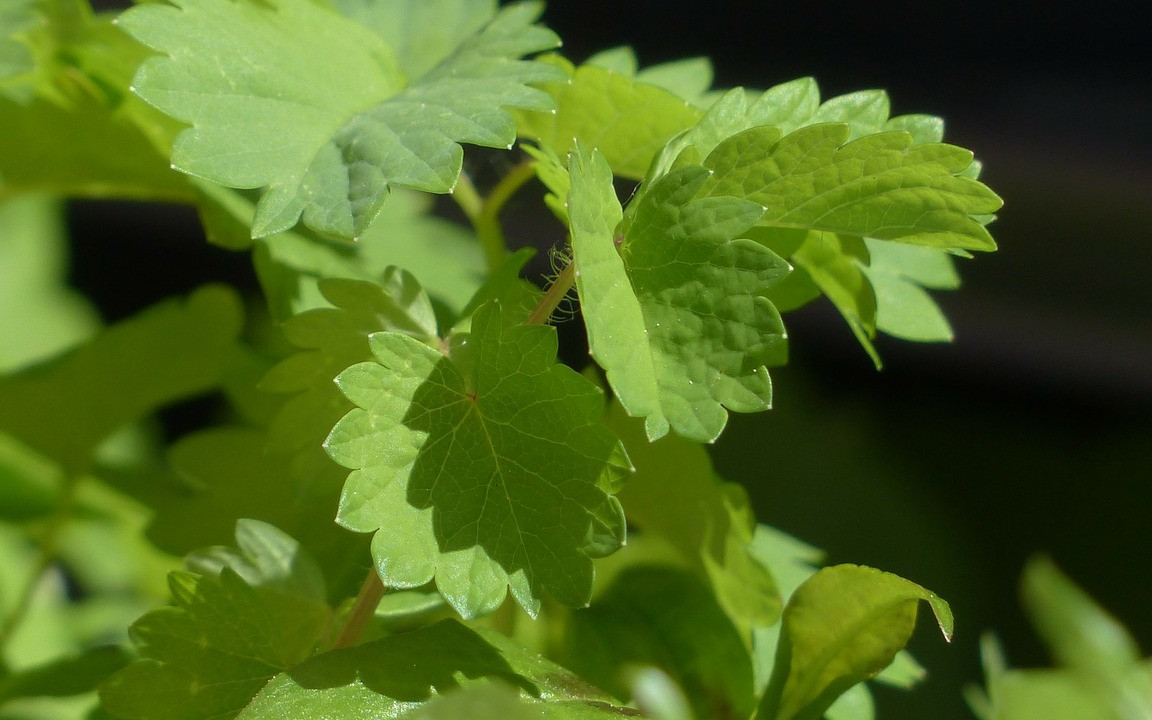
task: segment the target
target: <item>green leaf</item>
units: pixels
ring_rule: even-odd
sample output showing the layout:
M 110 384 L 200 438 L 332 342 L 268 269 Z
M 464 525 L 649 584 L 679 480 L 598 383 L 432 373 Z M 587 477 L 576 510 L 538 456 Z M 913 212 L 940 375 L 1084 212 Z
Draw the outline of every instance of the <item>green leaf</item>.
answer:
M 474 313 L 470 333 L 453 336 L 447 356 L 403 333 L 381 332 L 369 338 L 376 361 L 352 366 L 337 378 L 341 389 L 357 406 L 336 425 L 326 443 L 331 456 L 353 471 L 345 486 L 338 522 L 358 532 L 375 532 L 372 552 L 385 585 L 404 588 L 421 586 L 434 578 L 440 591 L 460 614 L 469 617 L 492 611 L 502 603 L 508 590 L 528 612 L 535 614 L 545 591 L 570 607 L 588 603 L 593 575 L 591 556 L 622 543 L 624 527 L 618 504 L 608 492 L 629 467 L 614 437 L 598 422 L 603 401 L 596 387 L 565 366 L 555 364 L 556 342 L 553 328 L 516 324 L 502 317 L 500 303 L 489 303 Z
M 653 158 L 674 135 L 694 124 L 699 119 L 700 112 L 665 88 L 597 66 L 584 65 L 574 69 L 563 60 L 556 58 L 551 61 L 565 68 L 571 76 L 567 82 L 546 87 L 555 99 L 555 112 L 521 112 L 518 131 L 522 135 L 536 140 L 558 155 L 565 155 L 579 143 L 588 148 L 595 148 L 605 157 L 616 175 L 634 179 L 643 179 Z
M 753 128 L 723 141 L 711 152 L 702 164 L 713 173 L 700 190 L 701 195 L 742 197 L 765 206 L 762 225 L 794 227 L 911 243 L 944 249 L 995 250 L 995 243 L 975 215 L 995 212 L 1003 202 L 984 185 L 960 174 L 973 163 L 970 151 L 944 144 L 913 144 L 912 136 L 898 131 L 868 135 L 850 142 L 851 127 L 843 124 L 824 124 L 803 128 L 784 136 L 774 127 Z
M 87 469 L 97 445 L 112 432 L 170 402 L 199 394 L 219 385 L 224 369 L 235 349 L 241 322 L 241 307 L 234 291 L 213 285 L 196 291 L 185 301 L 167 301 L 103 331 L 84 346 L 47 366 L 0 379 L 0 428 L 59 463 L 71 474 Z
M 290 395 L 274 419 L 269 431 L 269 447 L 273 452 L 290 458 L 293 475 L 302 487 L 323 488 L 341 484 L 345 474 L 336 467 L 323 451 L 323 441 L 337 421 L 352 408 L 333 381 L 339 373 L 353 364 L 371 359 L 369 336 L 378 331 L 394 331 L 406 333 L 422 342 L 438 343 L 436 320 L 432 305 L 415 278 L 400 269 L 387 269 L 380 284 L 358 280 L 328 279 L 319 282 L 318 289 L 333 307 L 313 309 L 287 320 L 282 326 L 287 339 L 301 351 L 273 367 L 259 385 L 265 391 Z
M 0 372 L 6 373 L 51 357 L 87 338 L 99 324 L 96 314 L 83 297 L 65 286 L 66 242 L 61 203 L 47 197 L 29 196 L 0 203 L 0 336 L 5 339 L 0 345 Z
M 956 289 L 960 282 L 950 255 L 938 249 L 865 238 L 868 262 L 860 268 L 873 290 L 875 305 L 875 328 L 883 332 L 904 339 L 923 342 L 952 341 L 953 330 L 943 312 L 925 289 Z
M 473 631 L 451 619 L 428 627 L 343 650 L 324 653 L 273 679 L 241 714 L 239 720 L 280 720 L 287 717 L 309 718 L 314 717 L 432 718 L 488 717 L 465 714 L 446 715 L 449 709 L 478 706 L 484 713 L 495 707 L 510 710 L 512 719 L 522 704 L 529 716 L 549 720 L 602 720 L 636 715 L 635 711 L 613 706 L 611 698 L 564 669 L 527 651 L 497 633 Z M 493 681 L 516 689 L 506 692 L 493 690 Z
M 657 534 L 668 541 L 710 587 L 717 601 L 749 644 L 753 628 L 773 625 L 779 618 L 781 600 L 773 575 L 754 553 L 752 545 L 754 523 L 746 497 L 739 485 L 723 482 L 715 476 L 708 454 L 701 445 L 673 435 L 649 443 L 638 421 L 628 419 L 616 404 L 608 414 L 608 425 L 622 440 L 636 471 L 618 495 L 628 520 L 646 534 Z
M 293 541 L 271 527 L 251 525 L 238 529 L 238 559 L 251 582 L 226 565 L 216 573 L 173 572 L 169 579 L 176 605 L 149 612 L 130 627 L 137 650 L 145 659 L 128 666 L 105 682 L 100 692 L 104 708 L 126 718 L 208 719 L 227 720 L 239 712 L 274 675 L 308 658 L 328 626 L 331 613 L 327 605 L 310 594 L 295 592 L 310 583 L 299 578 L 301 564 L 309 564 Z
M 670 428 L 687 438 L 708 443 L 718 437 L 728 419 L 725 408 L 743 413 L 769 408 L 772 388 L 765 366 L 780 358 L 785 333 L 777 311 L 762 294 L 789 271 L 786 263 L 765 247 L 748 239 L 734 239 L 756 224 L 764 211 L 758 204 L 732 197 L 696 198 L 709 175 L 705 169 L 688 167 L 661 177 L 640 199 L 624 232 L 614 226 L 620 213 L 607 164 L 597 153 L 580 150 L 571 158 L 572 186 L 568 201 L 578 286 L 593 356 L 604 369 L 618 398 L 630 415 L 646 418 L 646 433 L 651 440 L 664 436 Z
M 776 661 L 771 680 L 761 701 L 758 717 L 774 720 L 818 720 L 839 695 L 850 687 L 875 675 L 889 665 L 908 641 L 914 628 L 919 601 L 929 602 L 946 640 L 950 640 L 953 629 L 952 615 L 947 603 L 931 592 L 902 578 L 870 568 L 852 565 L 839 565 L 820 570 L 798 588 L 785 606 Z
M 621 572 L 606 591 L 587 609 L 571 615 L 566 634 L 563 664 L 618 697 L 630 698 L 628 670 L 637 666 L 655 666 L 664 671 L 687 695 L 698 718 L 748 717 L 754 708 L 752 663 L 740 634 L 698 576 L 668 567 L 636 566 Z
M 443 193 L 452 190 L 461 171 L 462 143 L 508 148 L 516 138 L 514 120 L 504 108 L 546 110 L 551 104 L 547 94 L 528 85 L 557 80 L 560 72 L 553 66 L 516 59 L 557 45 L 554 34 L 533 24 L 541 9 L 535 4 L 510 5 L 423 76 L 404 78 L 393 50 L 372 30 L 310 0 L 271 0 L 265 3 L 236 3 L 225 0 L 176 0 L 176 7 L 149 3 L 123 14 L 120 24 L 138 40 L 164 54 L 143 63 L 133 85 L 140 96 L 170 115 L 193 125 L 175 140 L 172 164 L 183 172 L 235 188 L 267 188 L 257 205 L 252 236 L 263 237 L 292 228 L 303 215 L 304 224 L 322 234 L 351 239 L 363 234 L 393 186 Z

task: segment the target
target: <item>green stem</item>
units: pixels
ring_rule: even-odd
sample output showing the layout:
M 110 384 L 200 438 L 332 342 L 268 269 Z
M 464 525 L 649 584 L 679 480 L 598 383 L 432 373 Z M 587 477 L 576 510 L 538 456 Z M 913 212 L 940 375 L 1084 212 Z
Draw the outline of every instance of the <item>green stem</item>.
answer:
M 498 267 L 508 254 L 505 238 L 499 219 L 499 214 L 508 201 L 518 190 L 534 176 L 533 161 L 525 161 L 516 166 L 499 181 L 486 198 L 482 198 L 466 174 L 462 174 L 453 193 L 454 199 L 470 221 L 481 243 L 489 272 Z
M 368 572 L 354 603 L 353 607 L 345 623 L 333 644 L 333 649 L 347 648 L 356 644 L 366 628 L 386 590 L 375 568 L 371 567 Z
M 575 277 L 575 268 L 574 263 L 568 263 L 556 279 L 549 287 L 526 321 L 526 324 L 543 324 L 547 322 L 573 285 Z

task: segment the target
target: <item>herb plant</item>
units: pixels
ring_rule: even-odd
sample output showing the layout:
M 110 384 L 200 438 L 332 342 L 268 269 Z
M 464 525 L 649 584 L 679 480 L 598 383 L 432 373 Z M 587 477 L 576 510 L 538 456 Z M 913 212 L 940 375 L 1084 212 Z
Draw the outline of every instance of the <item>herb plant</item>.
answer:
M 948 341 L 952 330 L 927 291 L 957 287 L 954 259 L 996 248 L 985 227 L 1000 205 L 969 151 L 943 143 L 940 118 L 890 114 L 886 94 L 869 90 L 823 100 L 811 78 L 760 89 L 713 90 L 709 63 L 698 58 L 640 69 L 629 48 L 610 49 L 578 64 L 562 56 L 536 2 L 498 6 L 494 0 L 169 0 L 98 15 L 82 0 L 5 0 L 0 15 L 0 364 L 0 717 L 261 718 L 726 718 L 862 720 L 873 715 L 865 680 L 912 685 L 923 672 L 903 650 L 924 600 L 948 639 L 954 621 L 946 602 L 910 580 L 854 564 L 820 568 L 820 552 L 753 519 L 744 491 L 713 473 L 706 447 L 723 433 L 729 414 L 768 411 L 773 398 L 769 368 L 786 363 L 788 338 L 781 315 L 826 296 L 878 366 L 877 332 L 917 341 Z M 195 206 L 209 243 L 252 255 L 261 298 L 212 284 L 104 328 L 62 278 L 61 197 L 143 199 Z M 532 250 L 509 247 L 501 217 L 511 198 L 541 198 L 565 236 L 541 289 L 521 276 Z M 168 439 L 154 418 L 166 406 L 206 394 L 220 398 L 215 421 Z M 554 325 L 579 312 L 592 357 L 561 365 Z M 454 200 L 468 226 L 432 213 L 435 194 Z

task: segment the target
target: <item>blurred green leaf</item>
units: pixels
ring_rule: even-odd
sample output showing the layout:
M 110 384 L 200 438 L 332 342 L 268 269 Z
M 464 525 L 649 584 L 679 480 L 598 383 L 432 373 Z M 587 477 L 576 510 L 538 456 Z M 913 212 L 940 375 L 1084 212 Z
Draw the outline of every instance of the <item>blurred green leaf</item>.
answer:
M 70 473 L 77 474 L 88 468 L 98 445 L 111 433 L 170 402 L 196 395 L 218 386 L 240 330 L 241 308 L 235 292 L 216 285 L 197 290 L 185 301 L 170 300 L 108 328 L 80 348 L 50 364 L 0 379 L 0 428 L 60 464 Z

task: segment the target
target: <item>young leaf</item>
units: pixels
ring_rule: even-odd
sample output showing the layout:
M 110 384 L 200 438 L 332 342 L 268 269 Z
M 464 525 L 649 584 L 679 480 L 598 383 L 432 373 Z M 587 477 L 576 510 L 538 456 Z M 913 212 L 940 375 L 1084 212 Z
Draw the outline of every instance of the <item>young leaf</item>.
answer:
M 176 7 L 150 3 L 124 13 L 120 24 L 141 42 L 164 54 L 142 64 L 134 86 L 139 95 L 165 112 L 194 126 L 177 137 L 171 161 L 177 169 L 233 188 L 267 188 L 257 206 L 252 232 L 254 238 L 290 229 L 303 216 L 304 224 L 322 234 L 345 238 L 359 237 L 377 214 L 391 186 L 443 193 L 453 189 L 461 169 L 463 143 L 506 148 L 515 140 L 515 123 L 505 108 L 547 110 L 551 104 L 548 95 L 528 85 L 558 80 L 563 73 L 551 65 L 518 60 L 521 56 L 554 47 L 558 41 L 553 33 L 533 24 L 541 9 L 533 3 L 508 6 L 423 76 L 404 78 L 392 48 L 368 28 L 310 0 L 271 0 L 265 3 L 236 3 L 225 0 L 174 0 Z
M 460 614 L 469 617 L 493 611 L 509 591 L 528 612 L 535 614 L 545 591 L 570 607 L 588 603 L 593 575 L 591 558 L 623 543 L 624 526 L 618 503 L 609 493 L 628 466 L 615 438 L 598 422 L 603 401 L 595 387 L 565 366 L 555 364 L 556 340 L 552 328 L 516 324 L 503 317 L 499 303 L 489 303 L 474 313 L 470 334 L 453 336 L 449 356 L 398 332 L 381 332 L 369 338 L 376 361 L 352 366 L 337 378 L 341 389 L 357 406 L 335 426 L 326 444 L 334 460 L 353 470 L 345 486 L 338 522 L 358 532 L 374 532 L 373 555 L 383 583 L 395 587 L 417 587 L 435 578 L 439 590 Z
M 648 438 L 661 438 L 670 428 L 689 439 L 708 443 L 718 437 L 728 419 L 725 408 L 745 413 L 770 407 L 771 386 L 766 367 L 780 356 L 785 335 L 778 313 L 763 295 L 772 284 L 787 274 L 788 264 L 762 245 L 739 237 L 764 215 L 762 206 L 736 197 L 697 197 L 709 174 L 701 167 L 688 167 L 663 176 L 641 197 L 622 236 L 615 225 L 620 212 L 607 163 L 597 154 L 578 149 L 570 159 L 572 187 L 568 201 L 578 285 L 592 354 L 606 371 L 617 397 L 631 416 L 645 417 Z
M 565 640 L 563 663 L 590 681 L 620 697 L 629 698 L 627 670 L 639 666 L 655 666 L 664 671 L 686 694 L 699 718 L 749 717 L 754 707 L 752 662 L 739 632 L 698 577 L 678 569 L 652 566 L 636 566 L 623 571 L 587 610 L 571 614 Z
M 235 349 L 241 322 L 241 307 L 234 291 L 213 285 L 196 291 L 185 301 L 167 301 L 103 331 L 85 345 L 48 366 L 0 379 L 0 428 L 58 462 L 69 472 L 78 473 L 88 468 L 97 445 L 112 432 L 170 402 L 201 393 L 219 385 L 225 367 Z
M 300 594 L 295 590 L 312 584 L 299 576 L 301 564 L 309 564 L 293 541 L 269 526 L 248 526 L 266 542 L 247 542 L 243 528 L 237 532 L 241 546 L 235 559 L 244 569 L 245 578 L 228 565 L 208 574 L 178 571 L 170 574 L 170 584 L 176 605 L 147 613 L 130 628 L 133 640 L 144 660 L 131 664 L 106 681 L 99 692 L 105 709 L 124 718 L 181 720 L 233 718 L 274 675 L 308 658 L 328 626 L 330 608 L 310 593 Z
M 524 716 L 549 720 L 612 720 L 635 715 L 635 711 L 613 705 L 613 699 L 566 670 L 527 651 L 496 633 L 474 631 L 450 619 L 430 626 L 347 649 L 321 654 L 270 681 L 239 716 L 237 720 L 280 720 L 284 718 L 361 717 L 430 720 L 442 718 L 490 718 L 494 706 L 510 712 L 498 718 L 518 719 L 521 706 Z M 480 708 L 481 714 L 447 714 L 449 709 Z M 492 682 L 511 689 L 496 692 Z
M 761 701 L 758 717 L 770 720 L 818 720 L 837 697 L 850 687 L 875 675 L 891 663 L 897 652 L 906 645 L 914 628 L 919 601 L 928 601 L 946 639 L 950 640 L 953 629 L 953 617 L 947 603 L 931 592 L 902 578 L 870 568 L 852 565 L 838 565 L 820 570 L 798 588 L 785 607 L 775 665 L 769 685 Z
M 805 240 L 791 257 L 799 271 L 805 274 L 834 305 L 847 322 L 857 339 L 879 369 L 882 363 L 872 341 L 876 331 L 877 301 L 873 287 L 861 268 L 868 262 L 868 249 L 859 237 L 818 231 L 808 232 Z
M 654 156 L 674 135 L 694 124 L 699 119 L 700 112 L 666 89 L 597 66 L 585 65 L 574 69 L 559 57 L 549 60 L 566 69 L 571 76 L 568 82 L 547 87 L 555 99 L 555 112 L 526 112 L 519 115 L 518 131 L 523 136 L 535 139 L 561 157 L 574 148 L 576 143 L 598 150 L 606 159 L 616 175 L 637 180 L 643 178 Z

